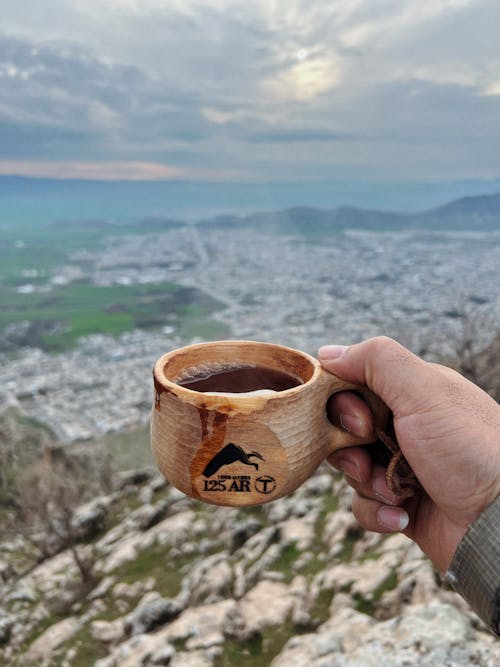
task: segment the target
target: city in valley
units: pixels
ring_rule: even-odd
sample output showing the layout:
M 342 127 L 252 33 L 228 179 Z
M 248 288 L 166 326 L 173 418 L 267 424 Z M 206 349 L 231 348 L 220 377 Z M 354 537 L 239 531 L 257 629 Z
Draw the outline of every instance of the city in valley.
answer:
M 212 329 L 227 337 L 270 341 L 295 347 L 313 354 L 324 343 L 351 343 L 380 333 L 393 336 L 417 352 L 433 356 L 451 354 L 463 333 L 465 313 L 474 326 L 478 344 L 485 342 L 498 331 L 500 320 L 500 234 L 493 232 L 435 232 L 403 231 L 383 232 L 348 229 L 323 237 L 274 233 L 248 228 L 204 224 L 184 224 L 161 232 L 109 237 L 101 247 L 73 252 L 65 263 L 53 268 L 48 284 L 54 286 L 82 280 L 96 286 L 174 283 L 208 293 L 219 306 L 210 318 L 221 326 Z M 55 354 L 31 346 L 3 351 L 0 356 L 0 401 L 49 426 L 62 442 L 72 442 L 146 423 L 153 396 L 151 371 L 155 360 L 166 351 L 199 339 L 182 335 L 176 324 L 176 313 L 164 312 L 164 325 L 150 329 L 138 329 L 115 336 L 96 334 L 81 338 L 73 349 Z M 17 287 L 19 301 L 39 289 L 35 269 L 24 271 L 25 282 Z

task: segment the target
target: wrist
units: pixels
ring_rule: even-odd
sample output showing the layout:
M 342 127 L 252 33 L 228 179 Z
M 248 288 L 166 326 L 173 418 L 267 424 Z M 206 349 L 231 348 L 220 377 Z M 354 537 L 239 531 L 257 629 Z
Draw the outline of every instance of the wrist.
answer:
M 498 528 L 500 517 L 500 494 L 470 526 L 458 546 L 446 575 L 448 580 L 452 586 L 470 605 L 495 634 L 500 635 L 500 536 Z

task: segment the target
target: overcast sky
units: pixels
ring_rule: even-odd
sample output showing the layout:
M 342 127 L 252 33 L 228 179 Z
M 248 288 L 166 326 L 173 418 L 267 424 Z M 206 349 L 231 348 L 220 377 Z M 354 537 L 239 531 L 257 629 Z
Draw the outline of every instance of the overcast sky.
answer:
M 0 173 L 62 177 L 255 181 L 304 180 L 441 180 L 500 176 L 500 0 L 197 0 L 0 0 Z

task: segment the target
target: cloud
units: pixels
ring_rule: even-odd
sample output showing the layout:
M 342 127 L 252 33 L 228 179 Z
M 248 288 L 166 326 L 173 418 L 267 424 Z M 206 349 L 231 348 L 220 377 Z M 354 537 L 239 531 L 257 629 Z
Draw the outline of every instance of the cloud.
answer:
M 262 82 L 262 87 L 265 93 L 280 100 L 310 101 L 338 86 L 341 78 L 341 68 L 338 60 L 334 55 L 316 56 L 309 56 L 306 49 L 300 48 L 295 55 L 297 62 L 283 68 L 277 73 Z
M 282 143 L 286 144 L 300 142 L 333 142 L 349 140 L 351 136 L 344 133 L 338 133 L 327 129 L 315 128 L 291 128 L 282 130 L 276 129 L 271 129 L 251 134 L 246 137 L 247 141 L 255 143 Z
M 203 169 L 181 168 L 150 162 L 91 162 L 57 161 L 0 160 L 0 175 L 8 175 L 30 177 L 39 177 L 63 180 L 133 181 L 180 180 L 186 181 L 193 180 L 219 181 L 224 180 L 233 181 L 243 178 L 244 174 L 236 171 L 216 169 Z
M 402 173 L 452 178 L 500 173 L 500 101 L 499 86 L 500 50 L 496 26 L 500 24 L 500 3 L 496 0 L 438 0 L 429 4 L 416 0 L 345 0 L 333 3 L 329 0 L 257 0 L 251 3 L 235 0 L 40 0 L 27 11 L 24 4 L 0 0 L 2 23 L 0 35 L 0 156 L 5 167 L 26 160 L 26 169 L 57 169 L 53 163 L 70 163 L 83 174 L 87 168 L 98 178 L 98 164 L 103 163 L 102 175 L 124 168 L 120 173 L 134 175 L 173 169 L 203 178 L 243 175 L 249 179 L 332 178 L 348 174 L 353 178 L 399 178 Z
M 0 175 L 10 175 L 51 178 L 66 180 L 77 179 L 110 181 L 121 180 L 168 180 L 187 176 L 183 170 L 159 164 L 142 162 L 101 162 L 39 161 L 35 162 L 31 161 L 0 160 Z

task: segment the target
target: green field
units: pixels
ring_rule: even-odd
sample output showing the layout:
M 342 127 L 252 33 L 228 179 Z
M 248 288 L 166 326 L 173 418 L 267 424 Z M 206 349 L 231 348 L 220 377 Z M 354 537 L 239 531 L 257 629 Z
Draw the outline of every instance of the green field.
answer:
M 211 315 L 223 306 L 219 302 L 199 290 L 169 283 L 102 287 L 84 283 L 73 283 L 68 285 L 56 287 L 47 292 L 20 294 L 13 289 L 4 287 L 1 292 L 0 331 L 4 332 L 3 337 L 17 345 L 30 345 L 53 351 L 62 351 L 72 346 L 79 337 L 96 333 L 116 335 L 137 328 L 157 328 L 169 324 L 177 334 L 188 339 L 196 336 L 205 337 L 223 336 L 227 331 L 223 324 L 211 319 Z
M 151 232 L 161 232 L 178 227 L 180 223 L 159 219 L 152 219 L 122 224 L 93 220 L 43 222 L 34 216 L 33 220 L 0 226 L 0 351 L 31 345 L 55 352 L 63 351 L 73 346 L 80 337 L 97 333 L 115 335 L 138 328 L 153 329 L 168 325 L 181 339 L 226 337 L 230 332 L 225 325 L 212 318 L 213 313 L 222 309 L 223 305 L 200 290 L 171 283 L 98 286 L 92 283 L 92 262 L 81 256 L 81 251 L 96 251 L 112 238 Z M 86 278 L 64 285 L 52 285 L 51 280 L 61 265 L 80 268 Z M 20 292 L 19 287 L 28 285 L 31 291 Z M 73 258 L 75 252 L 80 252 L 80 259 Z

